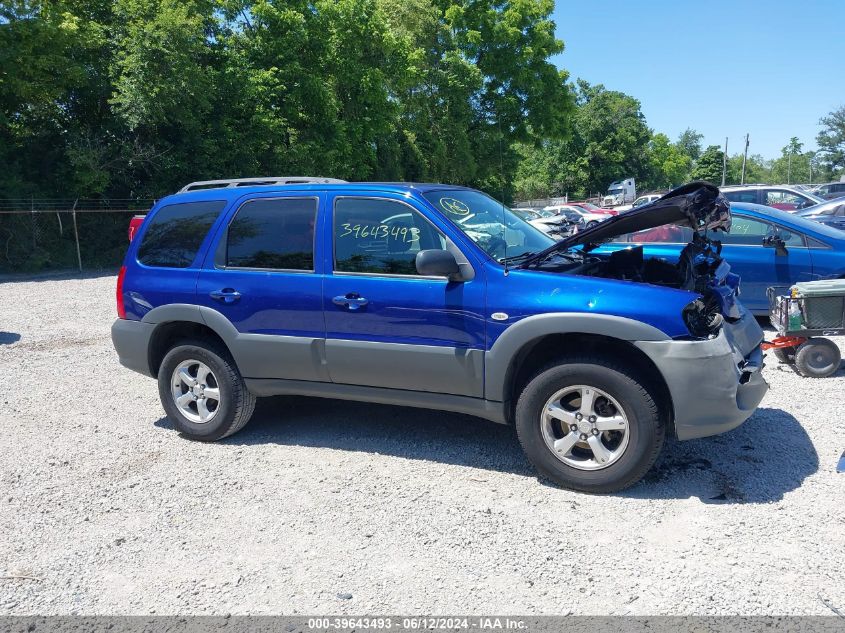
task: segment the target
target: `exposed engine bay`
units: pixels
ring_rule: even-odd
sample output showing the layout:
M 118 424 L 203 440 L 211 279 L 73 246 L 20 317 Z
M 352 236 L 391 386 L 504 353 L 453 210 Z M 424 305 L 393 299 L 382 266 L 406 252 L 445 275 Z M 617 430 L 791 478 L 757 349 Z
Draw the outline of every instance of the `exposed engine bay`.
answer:
M 693 239 L 681 252 L 677 264 L 662 258 L 644 257 L 643 246 L 635 246 L 605 254 L 580 253 L 571 259 L 562 258 L 545 263 L 542 268 L 557 272 L 672 287 L 697 293 L 702 297 L 690 304 L 684 317 L 692 331 L 699 332 L 703 336 L 716 331 L 725 318 L 730 321 L 742 317 L 736 300 L 739 277 L 730 272 L 730 267 L 721 257 L 721 242 L 711 240 L 695 232 Z
M 715 336 L 724 320 L 733 321 L 742 318 L 742 309 L 737 300 L 739 292 L 739 277 L 730 271 L 730 266 L 721 257 L 721 243 L 708 236 L 731 228 L 730 205 L 716 187 L 708 183 L 696 182 L 680 187 L 654 202 L 622 214 L 562 240 L 544 251 L 526 258 L 522 264 L 556 272 L 665 286 L 696 293 L 700 296 L 685 307 L 683 316 L 691 333 L 695 336 L 706 337 Z M 679 254 L 677 264 L 661 258 L 644 258 L 643 246 L 635 246 L 607 253 L 593 252 L 599 245 L 619 236 L 665 225 L 692 228 L 692 239 Z
M 547 269 L 552 268 L 559 272 L 667 286 L 696 292 L 703 294 L 715 279 L 723 262 L 720 256 L 721 244 L 702 238 L 696 233 L 693 240 L 682 250 L 677 264 L 661 258 L 644 258 L 642 245 L 612 252 L 607 255 L 585 253 L 581 263 L 572 262 L 565 264 L 558 262 L 543 267 Z

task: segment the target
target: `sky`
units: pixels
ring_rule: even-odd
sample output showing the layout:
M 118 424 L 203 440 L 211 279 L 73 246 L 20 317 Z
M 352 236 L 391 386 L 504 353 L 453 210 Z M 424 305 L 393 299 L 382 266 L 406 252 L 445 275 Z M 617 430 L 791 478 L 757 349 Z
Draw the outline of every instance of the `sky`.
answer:
M 845 103 L 845 0 L 778 0 L 736 1 L 643 0 L 557 0 L 554 15 L 557 37 L 565 42 L 565 51 L 551 60 L 570 73 L 570 80 L 581 78 L 638 98 L 649 127 L 674 139 L 689 126 L 704 134 L 703 145 L 724 145 L 727 135 L 729 155 L 742 152 L 745 133 L 750 134 L 749 153 L 775 158 L 793 135 L 804 143 L 804 151 L 815 149 L 820 118 Z

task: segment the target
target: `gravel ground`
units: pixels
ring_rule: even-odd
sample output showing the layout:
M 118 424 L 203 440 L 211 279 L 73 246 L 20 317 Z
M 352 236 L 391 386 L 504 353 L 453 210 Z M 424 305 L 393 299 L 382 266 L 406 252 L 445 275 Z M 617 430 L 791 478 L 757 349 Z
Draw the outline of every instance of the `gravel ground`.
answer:
M 643 482 L 623 494 L 600 497 L 564 491 L 537 481 L 509 428 L 462 415 L 318 399 L 278 398 L 259 401 L 255 419 L 239 435 L 210 446 L 181 439 L 163 417 L 155 382 L 119 367 L 108 332 L 114 316 L 114 276 L 0 282 L 0 614 L 318 614 L 322 613 L 723 614 L 831 614 L 824 602 L 845 608 L 845 475 L 834 471 L 845 444 L 845 369 L 825 381 L 802 378 L 770 359 L 765 373 L 772 387 L 758 412 L 741 428 L 720 437 L 667 445 L 660 461 Z

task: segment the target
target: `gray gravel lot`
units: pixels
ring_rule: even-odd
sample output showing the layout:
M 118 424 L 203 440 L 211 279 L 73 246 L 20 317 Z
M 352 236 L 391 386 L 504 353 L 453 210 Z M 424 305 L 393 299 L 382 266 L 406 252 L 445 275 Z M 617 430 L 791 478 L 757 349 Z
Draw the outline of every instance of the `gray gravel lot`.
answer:
M 821 598 L 845 609 L 845 475 L 834 471 L 845 444 L 845 369 L 825 380 L 804 379 L 770 359 L 765 373 L 772 387 L 758 412 L 742 427 L 722 437 L 670 444 L 647 479 L 623 494 L 601 497 L 563 491 L 536 480 L 510 429 L 463 415 L 317 399 L 277 398 L 259 401 L 255 419 L 240 434 L 210 446 L 181 439 L 163 417 L 155 382 L 119 367 L 108 333 L 114 314 L 114 276 L 0 282 L 0 614 L 350 613 L 697 614 L 831 614 Z

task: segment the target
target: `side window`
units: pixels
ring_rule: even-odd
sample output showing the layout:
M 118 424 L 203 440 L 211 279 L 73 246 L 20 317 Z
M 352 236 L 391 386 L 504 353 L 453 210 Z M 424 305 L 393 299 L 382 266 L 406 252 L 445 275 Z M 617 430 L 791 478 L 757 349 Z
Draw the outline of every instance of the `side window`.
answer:
M 730 231 L 722 237 L 721 241 L 725 244 L 757 246 L 762 246 L 764 238 L 777 232 L 784 240 L 787 246 L 799 247 L 804 246 L 803 234 L 792 232 L 783 227 L 777 227 L 769 223 L 741 216 L 733 215 Z
M 733 191 L 725 192 L 724 195 L 728 201 L 734 202 L 757 203 L 757 194 L 756 190 L 745 190 L 743 191 Z
M 203 201 L 167 205 L 160 208 L 151 220 L 140 245 L 137 256 L 138 261 L 146 266 L 161 267 L 186 268 L 193 262 L 201 245 L 209 230 L 225 206 L 226 201 Z
M 790 192 L 779 190 L 766 190 L 763 204 L 782 210 L 791 211 L 802 208 L 806 206 L 809 206 L 813 203 L 807 198 Z
M 417 253 L 421 250 L 446 248 L 445 238 L 420 213 L 401 203 L 392 200 L 346 197 L 335 200 L 333 228 L 334 232 L 334 271 L 385 274 L 418 275 L 415 263 Z
M 241 205 L 228 228 L 226 267 L 314 271 L 314 226 L 317 209 L 317 199 L 252 199 Z

